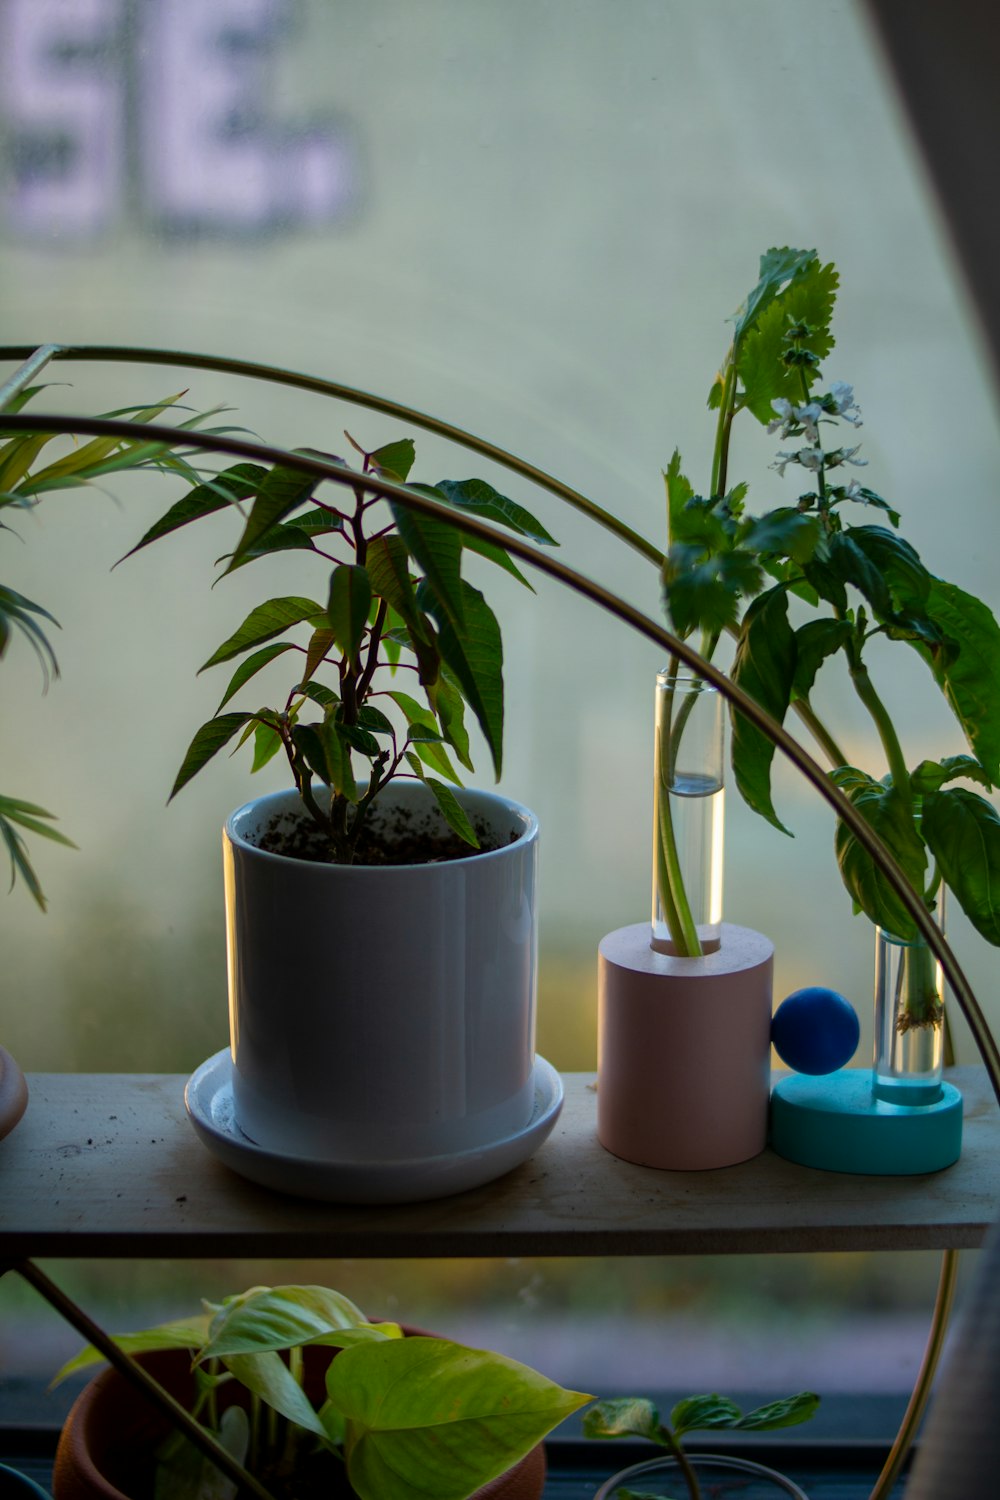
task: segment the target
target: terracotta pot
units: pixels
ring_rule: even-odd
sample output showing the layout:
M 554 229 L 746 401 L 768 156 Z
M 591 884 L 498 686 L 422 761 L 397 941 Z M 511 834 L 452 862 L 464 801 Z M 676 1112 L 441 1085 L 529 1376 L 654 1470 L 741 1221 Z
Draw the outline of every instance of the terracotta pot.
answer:
M 152 1500 L 152 1453 L 168 1432 L 168 1422 L 145 1396 L 116 1371 L 108 1368 L 91 1380 L 74 1403 L 59 1438 L 53 1473 L 54 1500 Z M 544 1447 L 540 1444 L 513 1468 L 475 1493 L 475 1500 L 541 1500 L 545 1479 Z M 174 1395 L 188 1405 L 193 1390 L 187 1351 L 173 1350 L 142 1356 L 141 1363 Z M 315 1403 L 322 1399 L 322 1378 L 331 1350 L 306 1348 L 306 1388 Z M 220 1391 L 220 1404 L 238 1397 L 242 1389 L 234 1383 Z

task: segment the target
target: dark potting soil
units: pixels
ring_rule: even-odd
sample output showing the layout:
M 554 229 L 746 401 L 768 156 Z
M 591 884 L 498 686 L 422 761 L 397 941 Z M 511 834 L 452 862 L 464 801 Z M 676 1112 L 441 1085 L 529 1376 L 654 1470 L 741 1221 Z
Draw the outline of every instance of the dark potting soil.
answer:
M 446 827 L 442 830 L 431 824 L 424 814 L 402 806 L 393 809 L 391 813 L 372 818 L 365 824 L 355 850 L 353 864 L 365 866 L 396 866 L 447 862 L 498 849 L 505 842 L 515 842 L 518 835 L 514 830 L 507 841 L 502 840 L 480 820 L 474 820 L 473 824 L 480 846 L 477 851 Z M 279 815 L 274 818 L 266 830 L 253 841 L 265 851 L 315 863 L 337 863 L 321 830 L 310 818 Z

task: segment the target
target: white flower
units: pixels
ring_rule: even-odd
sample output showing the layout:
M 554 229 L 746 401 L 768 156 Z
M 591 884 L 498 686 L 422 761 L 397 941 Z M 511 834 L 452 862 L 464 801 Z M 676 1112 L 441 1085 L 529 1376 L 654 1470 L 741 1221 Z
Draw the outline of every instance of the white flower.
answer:
M 801 407 L 795 408 L 796 417 L 803 429 L 804 434 L 812 445 L 818 443 L 818 430 L 817 423 L 823 409 L 819 403 L 811 402 Z
M 795 422 L 795 410 L 791 403 L 785 398 L 777 398 L 772 400 L 772 409 L 778 413 L 777 417 L 769 422 L 767 426 L 767 433 L 772 434 L 781 428 L 783 439 L 787 434 L 787 428 Z
M 826 464 L 830 469 L 845 463 L 850 463 L 856 466 L 867 466 L 867 460 L 856 459 L 855 455 L 860 451 L 860 444 L 850 448 L 841 448 L 832 450 L 826 454 Z
M 844 419 L 856 427 L 862 425 L 860 410 L 854 400 L 853 388 L 850 384 L 843 382 L 834 382 L 830 387 L 829 398 L 833 404 L 833 414 Z
M 783 477 L 785 469 L 789 463 L 797 463 L 812 471 L 818 471 L 824 460 L 824 453 L 820 446 L 802 448 L 793 452 L 779 452 L 776 456 L 776 460 L 771 466 Z

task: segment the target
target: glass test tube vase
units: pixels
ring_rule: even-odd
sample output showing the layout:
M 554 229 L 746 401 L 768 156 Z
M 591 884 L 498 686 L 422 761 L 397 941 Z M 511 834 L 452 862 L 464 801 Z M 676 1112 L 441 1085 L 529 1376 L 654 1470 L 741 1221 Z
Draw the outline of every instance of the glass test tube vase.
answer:
M 725 703 L 718 691 L 697 677 L 683 677 L 672 667 L 657 676 L 654 753 L 652 922 L 632 925 L 606 935 L 599 947 L 598 1138 L 610 1152 L 627 1160 L 665 1169 L 694 1170 L 733 1164 L 758 1154 L 767 1142 L 773 945 L 760 934 L 722 921 Z

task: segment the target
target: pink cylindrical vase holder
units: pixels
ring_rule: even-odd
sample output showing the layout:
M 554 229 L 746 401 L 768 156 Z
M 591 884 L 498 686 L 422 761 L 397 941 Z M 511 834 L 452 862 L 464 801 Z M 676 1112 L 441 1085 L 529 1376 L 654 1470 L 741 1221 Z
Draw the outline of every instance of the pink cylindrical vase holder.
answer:
M 598 1136 L 605 1149 L 628 1161 L 661 1169 L 698 1170 L 732 1165 L 757 1155 L 766 1145 L 768 1119 L 773 944 L 757 931 L 724 923 L 719 950 L 698 958 L 681 958 L 651 950 L 648 922 L 616 930 L 602 940 L 599 950 L 598 1050 Z

